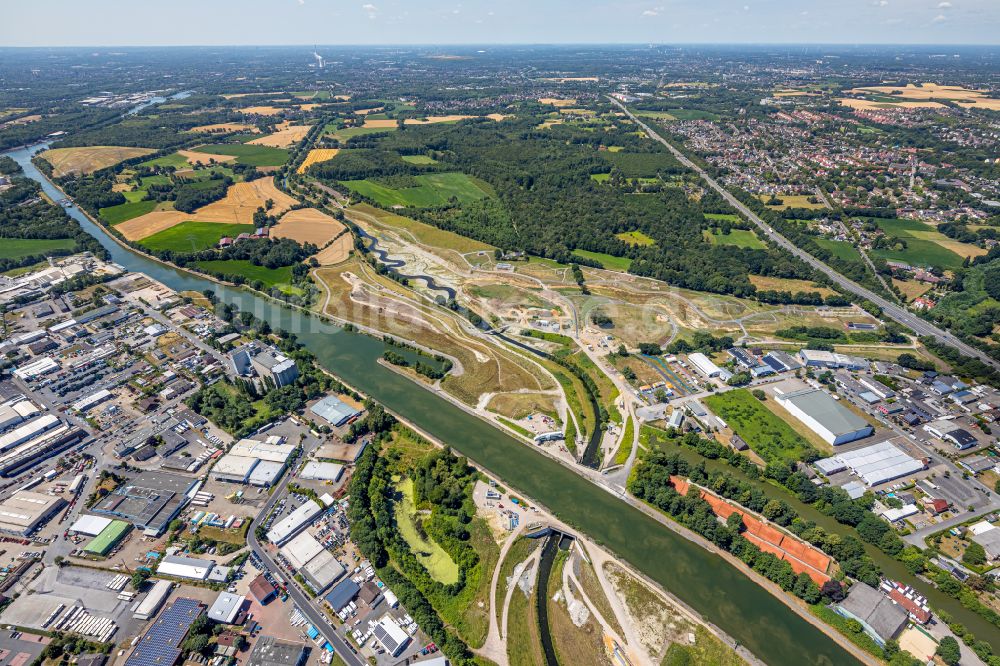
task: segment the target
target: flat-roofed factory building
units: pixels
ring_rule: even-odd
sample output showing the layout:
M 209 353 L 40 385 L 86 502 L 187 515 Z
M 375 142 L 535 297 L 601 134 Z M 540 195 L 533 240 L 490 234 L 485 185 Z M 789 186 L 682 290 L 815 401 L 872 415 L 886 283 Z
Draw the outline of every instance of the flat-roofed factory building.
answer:
M 831 445 L 840 445 L 869 436 L 874 432 L 874 428 L 866 421 L 836 401 L 826 392 L 817 388 L 776 395 L 777 401 L 795 417 Z

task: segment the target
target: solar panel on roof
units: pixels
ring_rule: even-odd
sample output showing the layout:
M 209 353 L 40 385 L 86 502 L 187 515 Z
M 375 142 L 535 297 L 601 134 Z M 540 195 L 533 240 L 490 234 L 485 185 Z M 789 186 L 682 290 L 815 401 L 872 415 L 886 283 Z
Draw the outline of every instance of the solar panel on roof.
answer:
M 191 625 L 203 611 L 203 606 L 199 601 L 185 598 L 178 598 L 167 608 L 147 631 L 136 648 L 126 661 L 124 666 L 172 666 L 181 653 L 180 646 Z

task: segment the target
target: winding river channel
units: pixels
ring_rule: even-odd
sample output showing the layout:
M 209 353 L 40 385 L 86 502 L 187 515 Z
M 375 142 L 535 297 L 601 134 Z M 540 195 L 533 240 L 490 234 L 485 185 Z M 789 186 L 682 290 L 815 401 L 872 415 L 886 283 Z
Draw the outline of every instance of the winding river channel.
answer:
M 594 540 L 604 545 L 651 579 L 657 582 L 767 663 L 776 666 L 800 666 L 806 664 L 854 664 L 858 661 L 837 643 L 716 554 L 707 551 L 559 463 L 377 363 L 387 346 L 375 338 L 350 332 L 235 288 L 231 288 L 169 267 L 132 252 L 116 243 L 76 208 L 66 211 L 107 248 L 115 262 L 132 271 L 143 272 L 179 291 L 212 289 L 221 300 L 268 321 L 272 327 L 295 333 L 325 368 L 442 442 L 465 455 Z M 46 146 L 38 145 L 9 153 L 55 202 L 65 198 L 30 162 L 31 156 Z

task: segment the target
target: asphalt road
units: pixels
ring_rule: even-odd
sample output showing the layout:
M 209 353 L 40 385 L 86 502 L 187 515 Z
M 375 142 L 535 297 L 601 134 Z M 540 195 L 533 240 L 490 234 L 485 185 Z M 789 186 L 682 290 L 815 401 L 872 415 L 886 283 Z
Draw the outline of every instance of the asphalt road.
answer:
M 367 666 L 367 661 L 360 658 L 343 638 L 335 633 L 327 618 L 297 586 L 270 556 L 258 540 L 255 533 L 257 526 L 271 511 L 275 503 L 284 495 L 287 484 L 292 476 L 289 470 L 284 476 L 278 488 L 271 494 L 270 498 L 254 520 L 248 532 L 248 544 L 259 559 L 272 573 L 280 575 L 283 580 L 287 580 L 287 589 L 291 598 L 313 626 L 319 631 L 334 648 L 338 656 L 349 666 Z
M 777 233 L 758 216 L 730 193 L 698 165 L 693 162 L 638 118 L 622 102 L 609 98 L 631 119 L 646 131 L 650 137 L 666 146 L 680 162 L 700 175 L 703 180 L 741 214 L 760 228 L 761 232 L 776 244 L 827 276 L 837 284 L 849 291 L 866 299 L 879 306 L 887 317 L 896 321 L 911 329 L 921 336 L 931 336 L 958 349 L 965 355 L 974 357 L 995 368 L 1000 369 L 1000 363 L 979 350 L 965 343 L 952 334 L 933 325 L 894 303 L 845 277 L 826 264 L 796 246 L 789 240 Z

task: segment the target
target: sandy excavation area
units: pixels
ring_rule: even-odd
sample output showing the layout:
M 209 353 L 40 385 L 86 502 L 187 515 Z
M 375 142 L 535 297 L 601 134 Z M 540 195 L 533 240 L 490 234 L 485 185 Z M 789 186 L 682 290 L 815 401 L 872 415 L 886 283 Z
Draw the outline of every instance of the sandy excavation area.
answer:
M 114 146 L 87 146 L 50 149 L 43 152 L 39 155 L 53 166 L 54 176 L 61 177 L 74 174 L 86 174 L 115 165 L 124 160 L 151 154 L 157 151 L 152 149 Z
M 131 219 L 114 227 L 128 240 L 137 241 L 186 221 L 240 224 L 253 224 L 253 213 L 269 199 L 273 201 L 272 214 L 280 215 L 297 202 L 294 198 L 277 189 L 274 185 L 273 178 L 267 177 L 250 182 L 236 183 L 230 187 L 225 198 L 207 205 L 189 214 L 178 211 L 156 211 Z
M 285 148 L 302 140 L 313 126 L 309 125 L 292 125 L 283 123 L 275 133 L 260 137 L 247 142 L 247 144 L 268 146 L 278 148 Z
M 339 149 L 311 149 L 306 158 L 298 168 L 296 173 L 303 174 L 311 165 L 333 159 L 339 153 Z
M 303 208 L 289 211 L 282 216 L 277 224 L 270 231 L 270 236 L 274 238 L 289 238 L 300 243 L 311 243 L 319 247 L 323 247 L 345 228 L 342 223 L 330 216 L 316 209 L 310 208 Z

